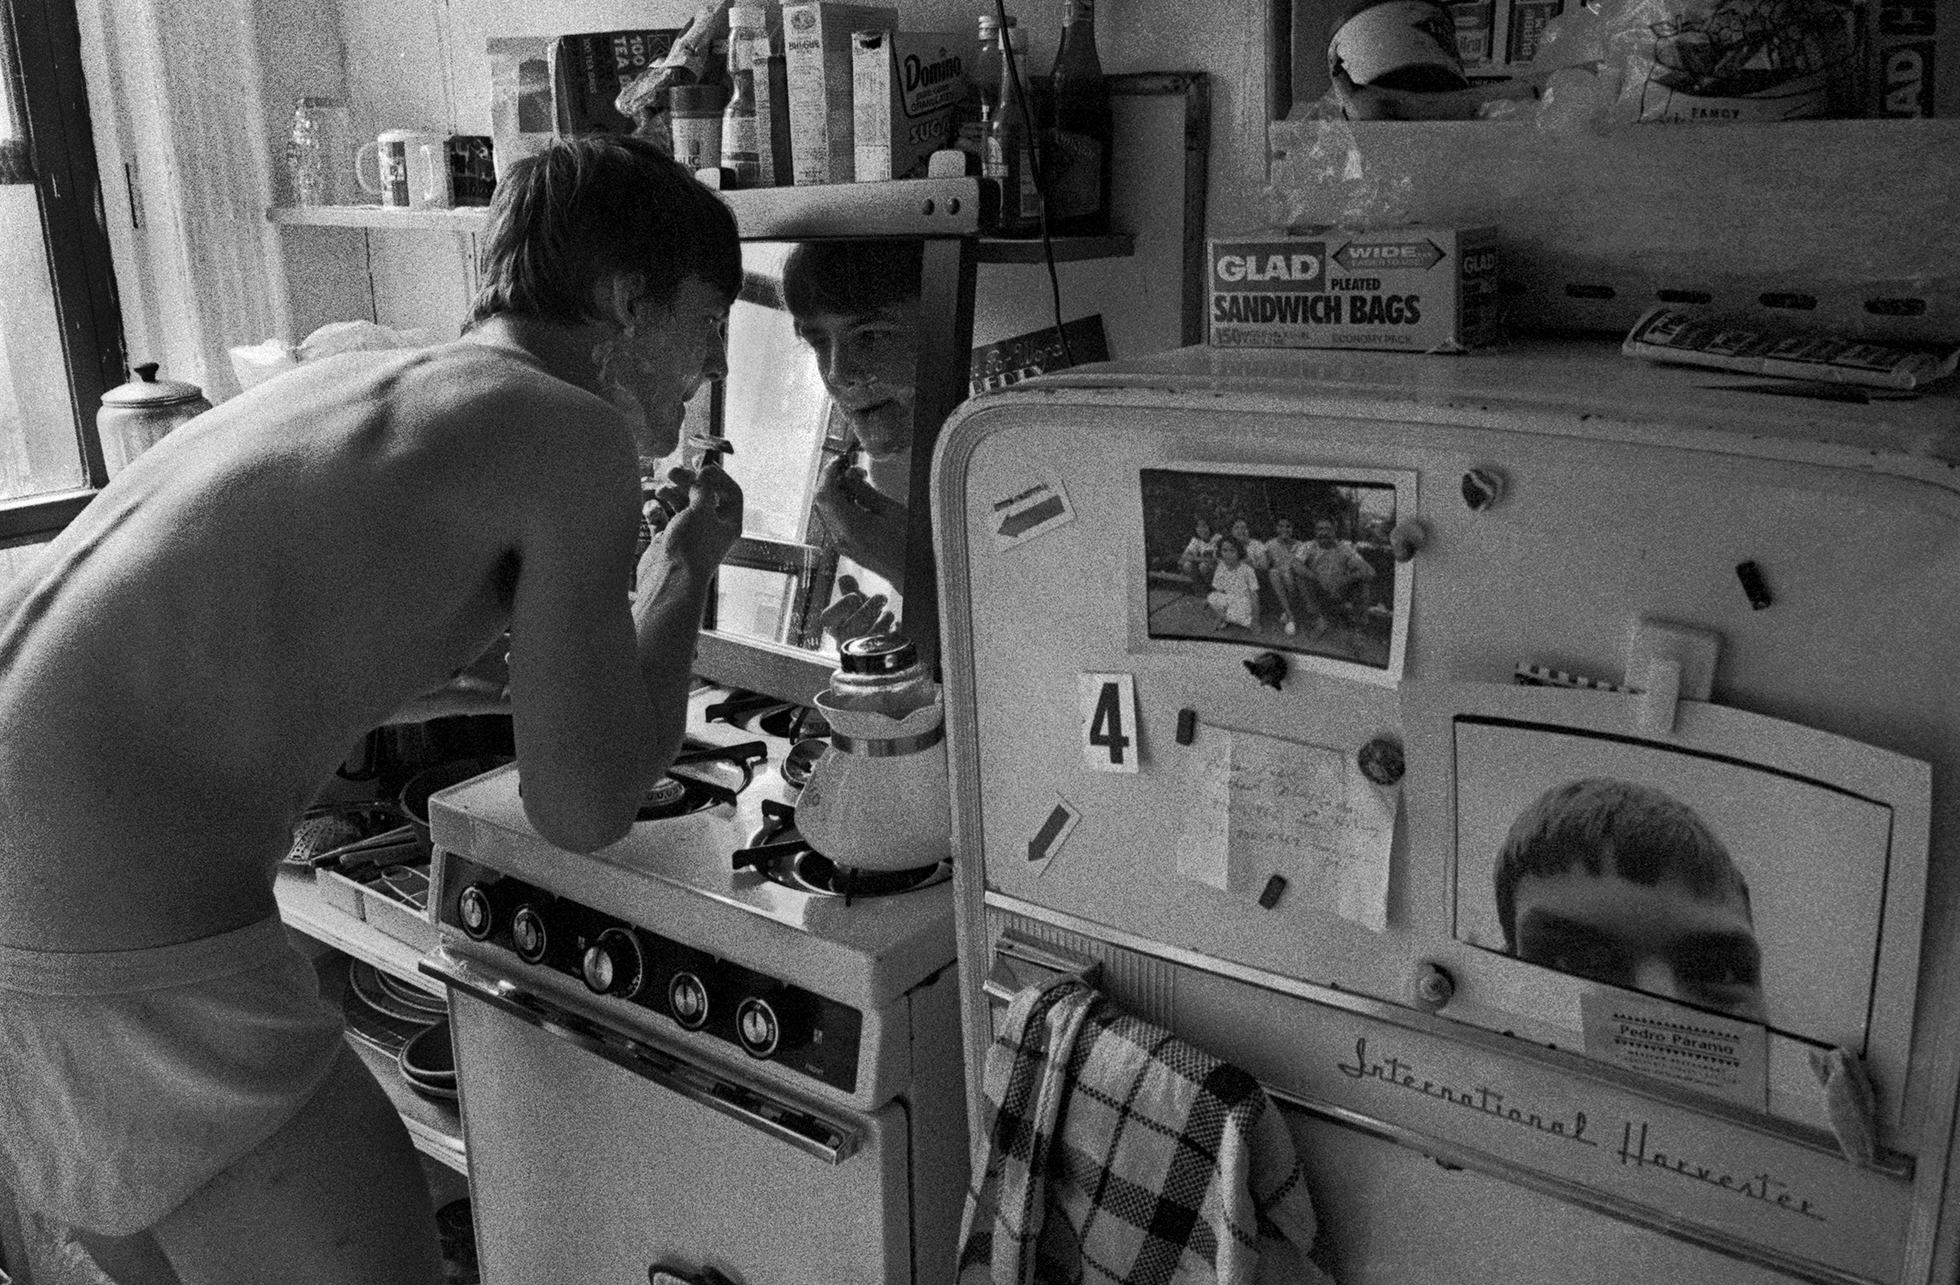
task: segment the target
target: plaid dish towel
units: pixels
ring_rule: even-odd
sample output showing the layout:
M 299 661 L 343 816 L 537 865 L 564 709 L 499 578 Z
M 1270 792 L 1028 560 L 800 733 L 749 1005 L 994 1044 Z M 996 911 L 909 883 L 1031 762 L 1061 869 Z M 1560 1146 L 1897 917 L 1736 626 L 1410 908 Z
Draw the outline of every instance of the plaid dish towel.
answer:
M 1288 1129 L 1255 1078 L 1124 1012 L 1078 981 L 1065 979 L 1017 994 L 984 1069 L 987 1156 L 974 1166 L 979 1185 L 968 1193 L 961 1234 L 960 1285 L 1254 1285 L 1255 1281 L 1324 1282 L 1328 1279 L 1303 1257 L 1315 1234 L 1314 1214 Z

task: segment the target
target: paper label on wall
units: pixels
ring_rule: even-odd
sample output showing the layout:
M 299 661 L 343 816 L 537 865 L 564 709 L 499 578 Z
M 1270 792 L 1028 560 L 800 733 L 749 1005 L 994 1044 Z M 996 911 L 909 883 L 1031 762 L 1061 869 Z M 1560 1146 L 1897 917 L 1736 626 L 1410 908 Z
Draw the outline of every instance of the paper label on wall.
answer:
M 1252 733 L 1201 725 L 1186 762 L 1188 798 L 1177 858 L 1180 874 L 1229 892 L 1253 897 L 1275 873 L 1286 877 L 1288 905 L 1311 904 L 1377 932 L 1385 928 L 1388 876 L 1398 792 L 1367 781 L 1352 753 Z
M 1045 873 L 1046 865 L 1064 845 L 1080 819 L 1080 811 L 1057 795 L 1054 805 L 1029 840 L 1027 846 L 1027 860 L 1038 867 L 1038 873 Z
M 1761 1025 L 1739 1021 L 1661 999 L 1590 989 L 1580 997 L 1586 1051 L 1589 1056 L 1706 1092 L 1759 1111 L 1767 1108 L 1767 1029 Z

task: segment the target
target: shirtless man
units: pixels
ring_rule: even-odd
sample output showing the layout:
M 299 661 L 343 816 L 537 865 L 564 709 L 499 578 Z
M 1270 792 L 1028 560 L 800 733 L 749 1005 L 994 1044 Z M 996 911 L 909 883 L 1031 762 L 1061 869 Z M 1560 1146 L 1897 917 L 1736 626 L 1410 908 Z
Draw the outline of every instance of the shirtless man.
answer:
M 923 251 L 919 242 L 833 241 L 800 243 L 785 262 L 783 292 L 798 335 L 811 349 L 828 394 L 849 429 L 851 447 L 826 466 L 813 503 L 841 553 L 903 593 L 917 369 L 916 339 Z M 885 594 L 862 594 L 854 577 L 839 576 L 840 598 L 823 616 L 824 625 L 843 638 L 892 626 Z
M 0 595 L 0 1181 L 51 1219 L 107 1237 L 152 1240 L 186 1285 L 435 1285 L 442 1273 L 428 1192 L 401 1121 L 356 1058 L 277 919 L 272 877 L 302 811 L 363 733 L 446 681 L 509 629 L 509 700 L 528 819 L 548 841 L 580 853 L 617 841 L 680 744 L 692 658 L 709 578 L 743 525 L 741 490 L 718 468 L 674 475 L 663 500 L 677 512 L 634 571 L 640 464 L 674 450 L 686 399 L 725 371 L 725 317 L 742 280 L 734 220 L 721 200 L 639 139 L 559 143 L 500 183 L 471 322 L 462 341 L 410 353 L 361 353 L 300 368 L 184 425 L 122 472 Z

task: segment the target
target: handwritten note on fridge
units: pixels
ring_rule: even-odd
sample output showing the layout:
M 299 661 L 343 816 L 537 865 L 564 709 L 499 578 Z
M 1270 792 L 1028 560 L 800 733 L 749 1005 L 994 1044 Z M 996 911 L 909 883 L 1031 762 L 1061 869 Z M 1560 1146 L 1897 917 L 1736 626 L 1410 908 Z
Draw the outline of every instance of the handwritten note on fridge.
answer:
M 1274 875 L 1285 881 L 1277 903 L 1312 904 L 1377 932 L 1385 928 L 1388 873 L 1398 792 L 1369 782 L 1351 753 L 1243 731 L 1200 725 L 1186 761 L 1188 800 L 1177 852 L 1180 873 L 1228 892 L 1272 897 Z

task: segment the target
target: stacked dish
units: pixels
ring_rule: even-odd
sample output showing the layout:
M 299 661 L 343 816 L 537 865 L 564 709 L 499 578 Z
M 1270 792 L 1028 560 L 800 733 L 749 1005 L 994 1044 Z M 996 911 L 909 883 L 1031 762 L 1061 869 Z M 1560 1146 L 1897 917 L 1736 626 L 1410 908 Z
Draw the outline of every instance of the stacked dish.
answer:
M 457 1099 L 455 1063 L 449 1023 L 444 1019 L 422 1031 L 408 1041 L 399 1052 L 397 1060 L 402 1076 L 419 1092 L 434 1098 L 453 1101 Z
M 349 961 L 345 1014 L 348 1034 L 395 1059 L 405 1080 L 418 1091 L 433 1098 L 456 1100 L 454 1060 L 450 1046 L 446 1000 L 361 961 Z

